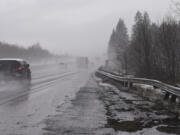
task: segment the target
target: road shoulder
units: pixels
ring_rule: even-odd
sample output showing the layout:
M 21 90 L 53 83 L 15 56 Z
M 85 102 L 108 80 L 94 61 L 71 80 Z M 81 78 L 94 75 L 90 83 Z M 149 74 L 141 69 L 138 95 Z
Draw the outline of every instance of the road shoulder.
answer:
M 64 135 L 72 135 L 77 134 L 77 135 L 81 134 L 98 135 L 113 135 L 115 131 L 111 128 L 106 128 L 105 125 L 107 124 L 106 111 L 103 104 L 99 99 L 99 95 L 98 94 L 99 92 L 98 87 L 96 83 L 93 78 L 90 78 L 86 85 L 86 86 L 80 88 L 80 89 L 77 93 L 75 98 L 69 102 L 68 102 L 62 106 L 58 106 L 57 109 L 58 114 L 54 116 L 50 116 L 45 120 L 45 124 L 46 126 L 44 129 L 45 132 L 44 135 L 55 135 L 59 134 Z

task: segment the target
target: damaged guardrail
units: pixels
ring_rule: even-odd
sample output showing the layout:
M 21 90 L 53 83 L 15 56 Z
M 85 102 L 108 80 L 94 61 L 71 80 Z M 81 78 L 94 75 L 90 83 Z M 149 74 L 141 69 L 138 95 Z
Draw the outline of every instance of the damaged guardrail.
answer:
M 172 98 L 171 99 L 172 102 L 176 102 L 177 96 L 179 100 L 180 98 L 180 88 L 164 83 L 160 81 L 150 79 L 142 78 L 125 77 L 121 77 L 117 75 L 115 75 L 111 73 L 99 70 L 96 72 L 102 75 L 112 79 L 123 83 L 125 87 L 129 87 L 133 86 L 133 83 L 136 83 L 149 85 L 154 86 L 156 88 L 158 88 L 166 92 L 165 96 L 165 100 L 166 99 Z

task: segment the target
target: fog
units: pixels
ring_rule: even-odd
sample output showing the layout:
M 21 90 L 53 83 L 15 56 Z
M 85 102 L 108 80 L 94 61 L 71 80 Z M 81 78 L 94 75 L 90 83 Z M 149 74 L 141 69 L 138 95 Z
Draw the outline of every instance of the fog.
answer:
M 112 30 L 115 26 L 120 17 L 124 19 L 129 29 L 133 24 L 134 16 L 137 10 L 144 11 L 148 11 L 152 19 L 157 22 L 161 20 L 163 16 L 170 13 L 170 0 L 125 0 L 127 1 L 121 0 L 27 0 L 1 0 L 0 3 L 0 29 L 1 41 L 5 41 L 11 43 L 15 43 L 26 47 L 31 45 L 36 42 L 40 42 L 41 46 L 48 49 L 52 52 L 60 54 L 63 53 L 67 53 L 75 55 L 85 55 L 90 56 L 101 55 L 105 53 L 107 48 L 107 44 Z

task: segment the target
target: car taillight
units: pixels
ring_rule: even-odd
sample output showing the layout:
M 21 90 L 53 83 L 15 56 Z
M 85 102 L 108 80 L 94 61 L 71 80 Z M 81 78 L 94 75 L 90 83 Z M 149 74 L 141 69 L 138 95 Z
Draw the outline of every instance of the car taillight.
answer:
M 18 71 L 22 71 L 24 69 L 21 67 L 22 66 L 18 67 Z

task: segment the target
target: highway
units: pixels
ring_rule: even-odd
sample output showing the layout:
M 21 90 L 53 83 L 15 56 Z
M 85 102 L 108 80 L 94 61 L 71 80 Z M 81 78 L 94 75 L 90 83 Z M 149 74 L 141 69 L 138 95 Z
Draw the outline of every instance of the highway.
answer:
M 24 82 L 14 81 L 5 82 L 1 81 L 0 86 L 1 84 L 0 93 L 0 135 L 8 135 L 35 134 L 40 134 L 41 125 L 40 123 L 47 117 L 56 113 L 55 107 L 59 105 L 63 104 L 66 100 L 74 97 L 76 93 L 79 89 L 87 80 L 89 75 L 88 71 L 76 69 L 74 65 L 72 65 L 67 68 L 57 64 L 52 64 L 48 65 L 35 65 L 31 66 L 32 74 L 32 80 L 30 84 Z
M 107 81 L 106 78 L 101 78 L 92 73 L 92 71 L 96 71 L 92 68 L 84 69 L 79 69 L 73 64 L 66 67 L 60 64 L 50 64 L 48 65 L 31 65 L 32 75 L 31 83 L 16 81 L 0 82 L 0 135 L 123 135 L 121 134 L 130 135 L 134 134 L 150 135 L 154 134 L 161 135 L 168 135 L 172 133 L 176 134 L 180 133 L 179 127 L 180 123 L 176 113 L 174 113 L 174 108 L 171 104 L 167 104 L 159 101 L 152 101 L 137 94 L 133 88 L 129 88 L 132 90 L 126 91 L 123 87 L 114 85 L 111 80 Z

